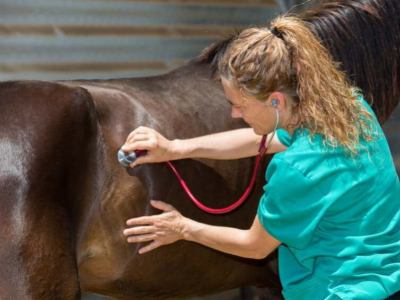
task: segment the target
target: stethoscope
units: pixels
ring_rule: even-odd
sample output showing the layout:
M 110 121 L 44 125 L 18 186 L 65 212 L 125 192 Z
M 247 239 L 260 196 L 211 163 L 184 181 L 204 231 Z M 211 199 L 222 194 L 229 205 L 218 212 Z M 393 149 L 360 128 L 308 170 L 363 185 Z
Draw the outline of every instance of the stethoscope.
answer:
M 188 196 L 196 206 L 205 211 L 209 213 L 216 214 L 223 214 L 229 212 L 233 210 L 239 206 L 245 201 L 252 190 L 254 186 L 256 178 L 257 173 L 261 159 L 270 145 L 276 133 L 278 127 L 279 121 L 279 113 L 278 108 L 279 101 L 276 99 L 271 99 L 271 105 L 275 108 L 276 114 L 276 122 L 274 130 L 268 142 L 267 146 L 265 146 L 265 143 L 267 136 L 263 135 L 256 159 L 256 161 L 251 180 L 249 186 L 244 193 L 241 198 L 231 205 L 227 207 L 218 209 L 208 207 L 204 205 L 195 198 L 180 175 L 179 173 L 170 161 L 166 162 L 172 170 L 179 181 L 182 187 Z M 131 151 L 126 153 L 120 149 L 118 152 L 118 161 L 125 167 L 129 167 L 138 157 L 146 154 L 148 150 L 139 150 Z

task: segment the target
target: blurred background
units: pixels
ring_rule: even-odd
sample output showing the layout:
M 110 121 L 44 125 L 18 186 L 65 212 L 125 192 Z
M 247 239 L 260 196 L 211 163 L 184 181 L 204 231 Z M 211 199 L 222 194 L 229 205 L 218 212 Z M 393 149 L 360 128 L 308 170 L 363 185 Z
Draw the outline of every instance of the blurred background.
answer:
M 267 25 L 269 20 L 281 13 L 289 10 L 297 12 L 307 8 L 308 2 L 304 0 L 151 0 L 144 1 L 129 0 L 0 0 L 0 81 L 28 79 L 43 80 L 78 79 L 100 79 L 151 76 L 165 73 L 178 67 L 199 55 L 203 49 L 226 34 L 233 32 L 235 28 L 244 28 L 254 25 Z M 400 169 L 400 109 L 398 108 L 390 120 L 385 124 L 384 129 L 390 144 L 398 173 Z M 253 289 L 231 291 L 201 299 L 216 300 L 233 300 L 245 298 L 244 294 L 248 295 L 245 299 L 259 299 Z M 106 298 L 85 294 L 83 300 L 97 300 Z
M 63 79 L 78 79 L 135 77 L 165 73 L 180 66 L 189 60 L 199 55 L 202 50 L 224 34 L 232 32 L 235 27 L 246 27 L 252 24 L 265 24 L 282 10 L 278 2 L 271 0 L 225 0 L 221 1 L 203 0 L 157 0 L 153 1 L 119 0 L 0 0 L 0 61 L 0 80 L 35 78 L 48 80 Z

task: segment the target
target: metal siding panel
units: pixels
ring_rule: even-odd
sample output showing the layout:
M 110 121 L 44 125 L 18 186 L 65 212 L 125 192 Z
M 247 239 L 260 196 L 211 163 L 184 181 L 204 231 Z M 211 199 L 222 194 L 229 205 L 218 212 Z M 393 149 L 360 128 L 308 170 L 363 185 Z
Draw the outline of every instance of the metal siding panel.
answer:
M 195 5 L 197 6 L 202 5 L 214 7 L 228 6 L 251 7 L 276 7 L 277 5 L 276 1 L 272 0 L 249 0 L 245 1 L 241 0 L 221 0 L 217 1 L 213 0 L 148 0 L 145 2 L 150 3 L 164 4 L 175 5 Z M 71 1 L 78 1 L 101 2 L 125 2 L 132 3 L 143 2 L 143 0 L 68 0 Z
M 225 34 L 234 32 L 233 26 L 221 25 L 184 25 L 173 26 L 169 25 L 157 26 L 118 25 L 84 25 L 60 24 L 56 25 L 36 24 L 0 24 L 0 36 L 36 36 L 55 37 L 59 36 L 66 37 L 83 37 L 87 38 L 112 37 L 138 38 L 136 37 L 159 38 L 174 38 L 178 37 L 182 39 L 190 38 L 191 39 L 218 38 Z
M 267 1 L 228 1 L 221 6 L 199 0 L 183 5 L 176 1 L 172 3 L 159 1 L 98 1 L 94 0 L 80 1 L 44 0 L 0 0 L 0 79 L 41 79 L 112 78 L 143 76 L 163 73 L 196 56 L 207 46 L 218 39 L 222 32 L 232 31 L 233 27 L 244 27 L 252 23 L 263 23 L 277 13 L 278 7 L 270 8 Z M 156 63 L 163 64 L 166 68 L 134 69 L 137 62 L 146 62 L 150 65 Z M 115 67 L 121 62 L 131 62 L 132 70 Z M 61 69 L 66 61 L 77 67 L 75 72 L 65 65 L 65 73 Z M 114 67 L 107 75 L 104 70 L 107 64 Z M 96 61 L 101 65 L 97 70 L 92 66 Z M 85 64 L 91 67 L 85 72 L 81 72 Z M 56 63 L 52 69 L 46 63 Z M 225 6 L 230 3 L 234 6 Z M 250 2 L 249 6 L 243 5 Z
M 23 62 L 52 62 L 97 61 L 101 62 L 108 61 L 121 61 L 132 60 L 137 61 L 153 59 L 164 60 L 184 58 L 189 59 L 199 55 L 199 49 L 203 49 L 214 41 L 213 39 L 189 40 L 183 41 L 179 39 L 154 39 L 138 38 L 134 39 L 114 38 L 85 39 L 73 38 L 68 38 L 54 39 L 42 37 L 14 37 L 8 38 L 0 37 L 0 62 L 14 63 Z
M 149 3 L 142 3 L 84 2 L 51 0 L 2 0 L 0 4 L 0 19 L 2 23 L 17 24 L 25 23 L 42 24 L 110 24 L 171 25 L 184 24 L 188 25 L 193 24 L 221 24 L 230 25 L 235 24 L 264 23 L 272 14 L 276 13 L 278 8 L 258 7 L 222 7 L 190 6 L 184 5 L 180 6 Z

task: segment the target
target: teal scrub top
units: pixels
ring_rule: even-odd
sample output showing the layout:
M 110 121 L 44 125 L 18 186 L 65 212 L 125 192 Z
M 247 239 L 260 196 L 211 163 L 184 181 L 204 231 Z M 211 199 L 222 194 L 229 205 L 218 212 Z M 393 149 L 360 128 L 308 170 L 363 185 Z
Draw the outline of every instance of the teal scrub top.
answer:
M 373 115 L 375 128 L 378 133 L 376 141 L 360 143 L 366 148 L 358 147 L 361 154 L 354 159 L 344 153 L 343 149 L 325 148 L 322 143 L 322 135 L 316 134 L 310 143 L 307 129 L 295 129 L 292 137 L 285 130 L 277 130 L 278 139 L 289 149 L 274 156 L 267 169 L 265 191 L 258 208 L 258 217 L 265 230 L 282 243 L 279 247 L 279 271 L 285 299 L 353 299 L 372 300 L 383 299 L 400 290 L 400 190 L 399 181 L 386 139 L 372 110 L 360 96 L 362 102 Z

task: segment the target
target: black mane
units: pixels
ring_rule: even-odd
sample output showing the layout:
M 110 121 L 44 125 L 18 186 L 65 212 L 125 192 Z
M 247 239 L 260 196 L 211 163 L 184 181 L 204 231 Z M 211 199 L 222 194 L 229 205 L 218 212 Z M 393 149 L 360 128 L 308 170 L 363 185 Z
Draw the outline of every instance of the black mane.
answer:
M 388 0 L 338 0 L 334 2 L 323 1 L 318 7 L 306 11 L 300 14 L 301 19 L 308 23 L 312 32 L 330 52 L 335 60 L 342 63 L 342 70 L 346 72 L 353 85 L 362 89 L 367 101 L 371 105 L 381 124 L 385 122 L 396 107 L 400 99 L 400 18 L 400 1 Z M 215 74 L 218 62 L 235 36 L 235 34 L 221 41 L 216 42 L 204 50 L 197 60 L 211 65 Z

